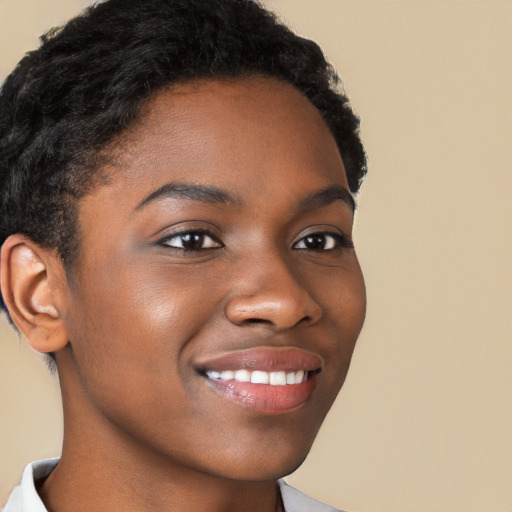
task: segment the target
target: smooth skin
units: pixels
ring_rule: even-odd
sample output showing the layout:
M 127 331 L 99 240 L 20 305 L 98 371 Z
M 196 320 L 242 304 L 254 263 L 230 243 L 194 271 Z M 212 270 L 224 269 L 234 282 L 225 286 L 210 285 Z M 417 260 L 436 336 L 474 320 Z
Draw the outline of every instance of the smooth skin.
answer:
M 109 170 L 110 182 L 92 191 L 79 204 L 80 251 L 69 282 L 56 254 L 17 234 L 9 238 L 2 250 L 2 287 L 12 316 L 33 347 L 41 351 L 56 351 L 63 398 L 65 426 L 62 461 L 38 491 L 51 512 L 108 511 L 228 511 L 264 512 L 275 511 L 279 500 L 274 481 L 296 469 L 306 456 L 322 422 L 345 379 L 365 312 L 365 285 L 351 241 L 353 214 L 344 167 L 333 137 L 315 107 L 293 87 L 270 78 L 254 77 L 224 81 L 203 80 L 176 86 L 151 98 L 138 121 L 116 147 L 116 164 Z M 293 346 L 319 355 L 325 362 L 312 395 L 301 406 L 281 414 L 265 414 L 230 400 L 213 390 L 198 368 L 199 362 L 237 349 Z

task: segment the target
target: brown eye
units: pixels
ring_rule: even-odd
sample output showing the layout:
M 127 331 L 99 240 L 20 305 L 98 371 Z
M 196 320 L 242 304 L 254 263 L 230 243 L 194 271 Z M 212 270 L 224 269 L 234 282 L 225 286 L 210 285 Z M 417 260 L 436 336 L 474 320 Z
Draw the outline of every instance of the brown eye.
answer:
M 332 237 L 327 237 L 323 235 L 314 234 L 306 237 L 303 240 L 304 248 L 312 250 L 321 250 L 332 249 L 336 245 L 332 241 Z
M 335 233 L 312 233 L 302 238 L 294 244 L 293 248 L 300 250 L 323 251 L 328 251 L 342 247 L 349 248 L 353 248 L 352 242 L 342 235 Z
M 196 251 L 213 248 L 222 247 L 221 243 L 211 235 L 205 232 L 184 232 L 182 233 L 176 234 L 167 237 L 163 240 L 160 243 L 166 246 L 185 250 Z

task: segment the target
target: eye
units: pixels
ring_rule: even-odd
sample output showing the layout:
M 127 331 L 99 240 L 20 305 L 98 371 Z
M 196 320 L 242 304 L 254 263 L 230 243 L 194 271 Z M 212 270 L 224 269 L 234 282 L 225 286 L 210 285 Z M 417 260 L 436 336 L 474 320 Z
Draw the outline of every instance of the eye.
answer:
M 213 234 L 205 230 L 199 231 L 185 231 L 169 235 L 159 241 L 160 244 L 165 246 L 188 251 L 198 251 L 215 248 L 220 248 L 224 246 Z
M 343 235 L 338 233 L 317 232 L 309 234 L 298 240 L 293 246 L 294 249 L 316 251 L 328 251 L 340 248 L 353 248 L 353 244 L 350 239 Z

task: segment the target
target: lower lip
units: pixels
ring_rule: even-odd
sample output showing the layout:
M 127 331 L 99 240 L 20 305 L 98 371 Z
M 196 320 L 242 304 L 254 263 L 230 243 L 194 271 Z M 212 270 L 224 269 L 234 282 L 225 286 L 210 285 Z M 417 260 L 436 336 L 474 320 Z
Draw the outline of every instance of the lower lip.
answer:
M 232 380 L 226 381 L 209 379 L 205 377 L 209 386 L 229 400 L 260 413 L 269 414 L 280 414 L 292 411 L 306 403 L 312 394 L 316 383 L 316 375 L 310 375 L 307 380 L 299 384 L 285 385 L 280 385 L 276 386 L 272 385 L 247 383 Z

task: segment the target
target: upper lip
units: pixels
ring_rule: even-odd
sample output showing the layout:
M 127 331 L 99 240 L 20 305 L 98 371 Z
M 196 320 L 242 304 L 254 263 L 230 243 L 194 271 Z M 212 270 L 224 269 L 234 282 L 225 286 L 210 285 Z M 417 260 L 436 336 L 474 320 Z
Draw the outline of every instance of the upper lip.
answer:
M 229 370 L 234 371 L 241 369 L 267 371 L 267 372 L 278 371 L 313 371 L 321 369 L 324 364 L 323 358 L 317 354 L 295 347 L 272 347 L 263 346 L 255 348 L 231 351 L 202 361 L 198 361 L 195 365 L 198 371 L 202 372 L 210 370 L 223 371 Z

